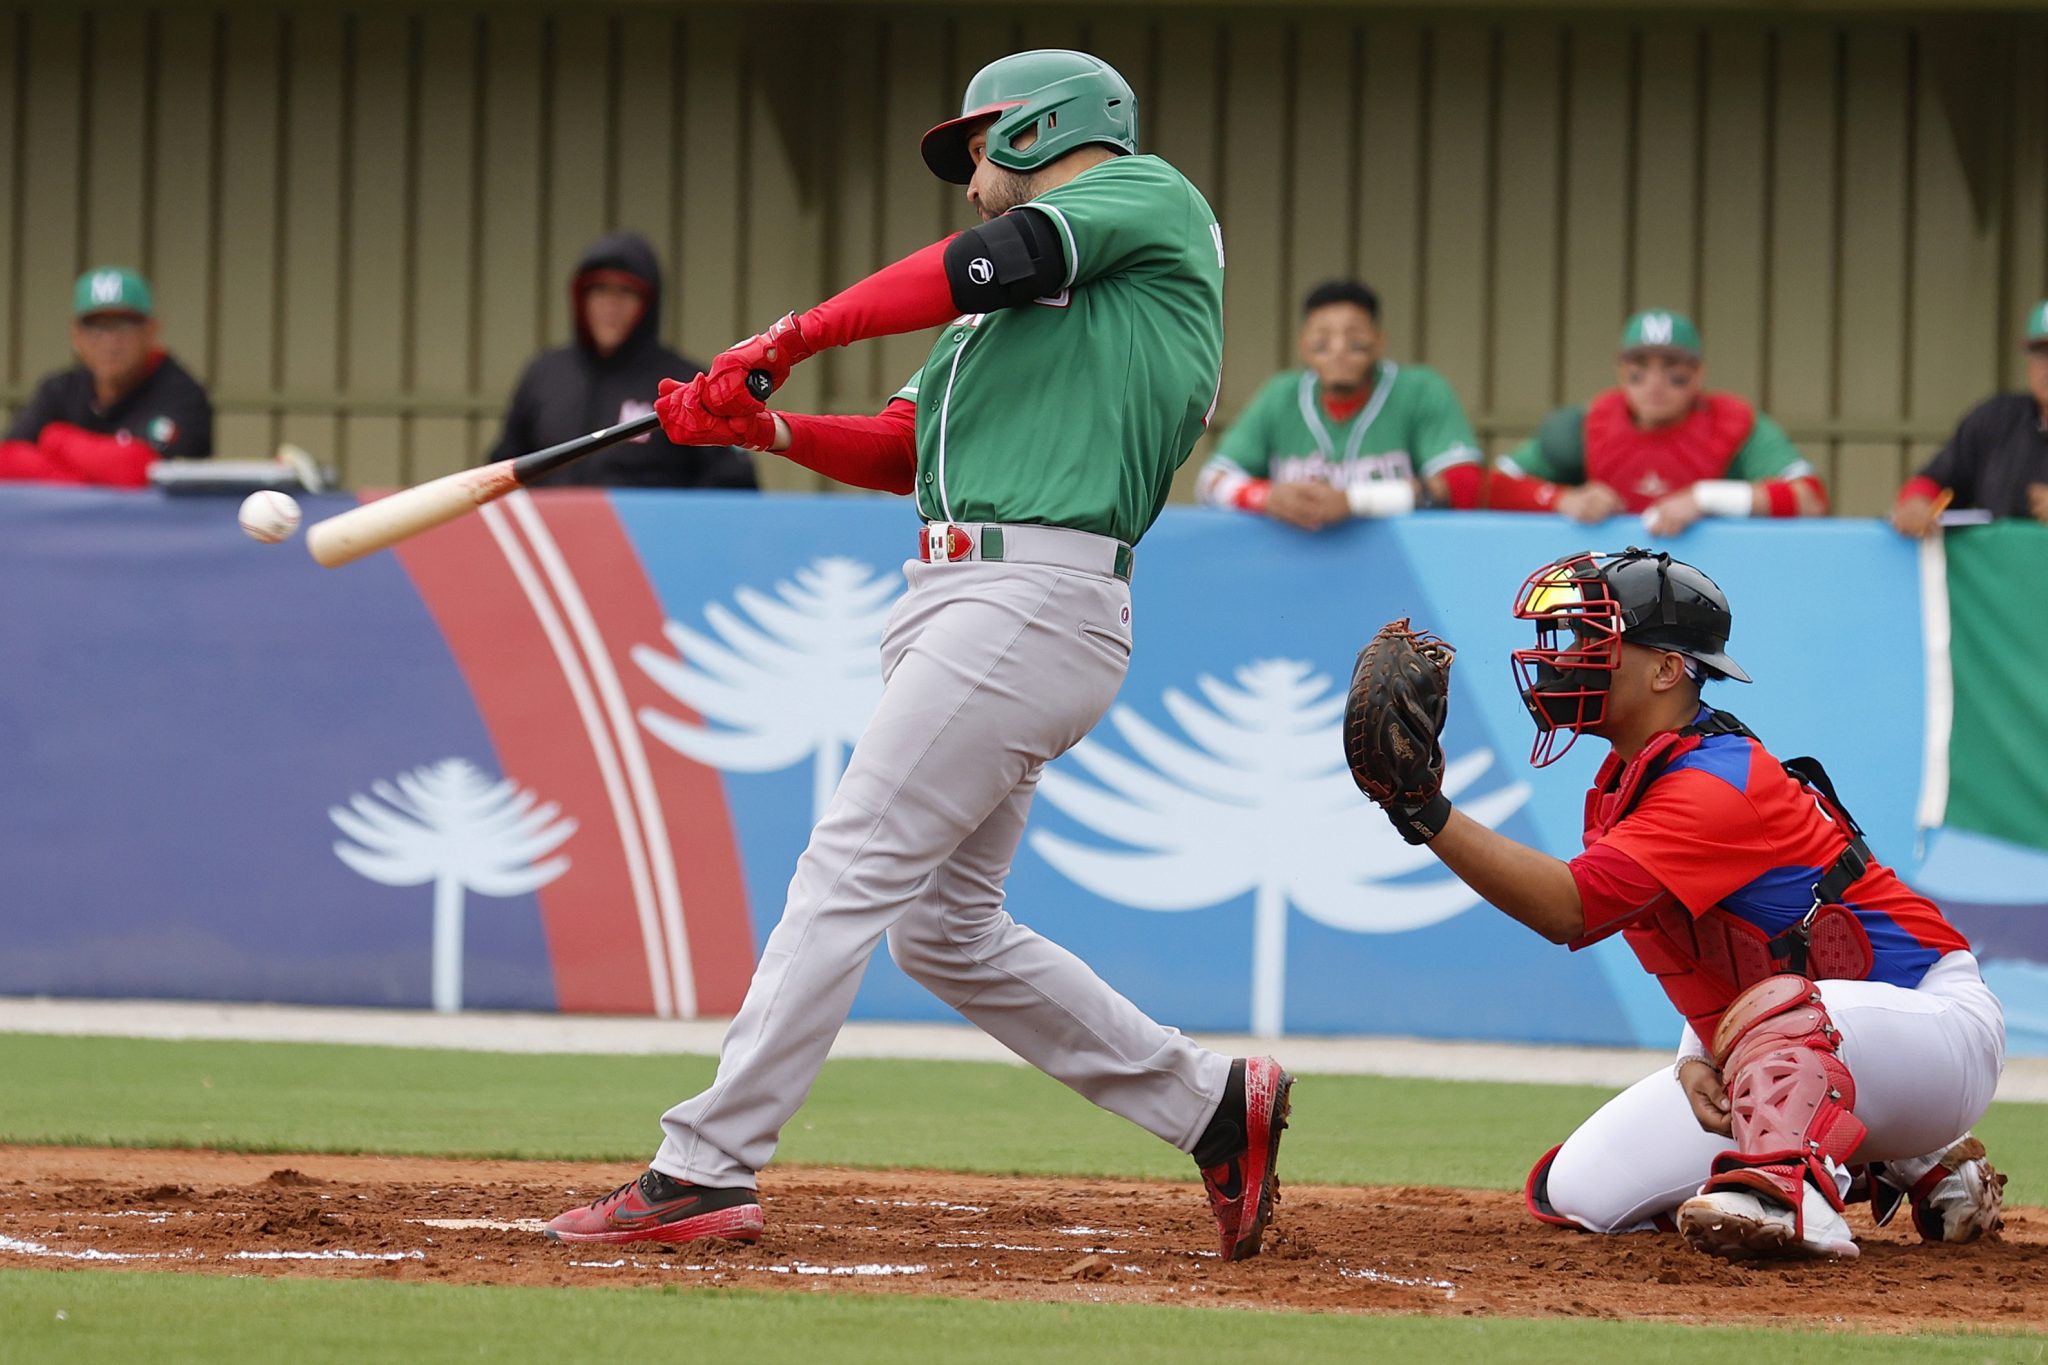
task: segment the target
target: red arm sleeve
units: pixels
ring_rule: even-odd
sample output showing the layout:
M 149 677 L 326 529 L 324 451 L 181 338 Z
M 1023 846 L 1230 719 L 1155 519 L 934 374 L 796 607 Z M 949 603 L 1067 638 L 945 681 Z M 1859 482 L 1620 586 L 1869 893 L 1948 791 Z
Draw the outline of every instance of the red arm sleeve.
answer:
M 1509 473 L 1497 467 L 1490 471 L 1487 489 L 1486 505 L 1494 510 L 1552 511 L 1563 486 L 1552 482 Z
M 1444 470 L 1441 475 L 1447 488 L 1451 507 L 1460 510 L 1472 510 L 1479 506 L 1483 473 L 1480 463 L 1468 461 L 1452 465 Z
M 70 481 L 106 486 L 147 487 L 147 471 L 159 456 L 148 443 L 92 433 L 69 423 L 51 422 L 44 427 L 38 439 L 39 448 L 70 472 Z
M 1895 500 L 1895 505 L 1916 498 L 1931 501 L 1938 499 L 1942 486 L 1935 480 L 1925 475 L 1916 475 L 1906 481 Z
M 0 442 L 0 482 L 26 481 L 72 483 L 78 482 L 77 476 L 33 442 L 18 440 Z
M 797 321 L 803 340 L 815 350 L 940 326 L 959 315 L 942 260 L 950 237 L 924 248 L 880 270 L 803 314 Z
M 915 406 L 907 400 L 895 399 L 876 416 L 826 416 L 780 413 L 791 434 L 790 446 L 780 453 L 784 458 L 844 484 L 900 494 L 913 491 L 915 468 Z
M 1818 509 L 1813 515 L 1824 515 L 1828 507 L 1826 491 L 1817 478 L 1810 474 L 1788 479 L 1760 480 L 1759 485 L 1766 494 L 1769 516 L 1773 518 L 1797 517 L 1801 514 L 1797 494 L 1798 489 L 1805 488 L 1817 502 Z

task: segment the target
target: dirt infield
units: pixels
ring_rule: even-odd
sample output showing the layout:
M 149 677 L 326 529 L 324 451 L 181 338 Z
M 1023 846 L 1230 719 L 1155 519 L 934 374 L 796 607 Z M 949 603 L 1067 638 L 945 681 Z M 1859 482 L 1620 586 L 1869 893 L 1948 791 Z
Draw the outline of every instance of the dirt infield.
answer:
M 1220 1263 L 1199 1188 L 1191 1185 L 777 1167 L 763 1186 L 769 1231 L 758 1246 L 557 1247 L 533 1230 L 568 1204 L 601 1196 L 631 1171 L 572 1163 L 227 1154 L 213 1152 L 0 1147 L 0 1265 L 533 1285 L 715 1284 L 803 1291 L 908 1292 L 973 1298 L 1209 1304 L 1444 1315 L 1571 1316 L 1903 1329 L 1951 1326 L 2048 1328 L 2048 1212 L 2012 1210 L 2002 1239 L 1972 1248 L 1922 1247 L 1902 1225 L 1872 1230 L 1862 1210 L 1851 1211 L 1865 1250 L 1857 1262 L 1737 1268 L 1694 1254 L 1671 1236 L 1602 1238 L 1536 1225 L 1509 1193 L 1416 1188 L 1288 1187 L 1264 1256 L 1243 1264 Z

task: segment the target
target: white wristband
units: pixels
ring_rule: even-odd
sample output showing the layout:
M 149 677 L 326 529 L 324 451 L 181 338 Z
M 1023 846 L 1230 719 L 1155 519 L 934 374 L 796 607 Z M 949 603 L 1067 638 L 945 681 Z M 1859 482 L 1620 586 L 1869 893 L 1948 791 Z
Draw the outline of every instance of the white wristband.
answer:
M 1703 514 L 1727 518 L 1744 518 L 1752 515 L 1753 503 L 1753 489 L 1751 483 L 1741 480 L 1716 479 L 1696 481 L 1691 488 L 1695 502 Z
M 1347 501 L 1354 516 L 1366 518 L 1395 516 L 1413 512 L 1415 505 L 1415 490 L 1411 483 L 1403 479 L 1386 479 L 1354 484 L 1346 490 Z

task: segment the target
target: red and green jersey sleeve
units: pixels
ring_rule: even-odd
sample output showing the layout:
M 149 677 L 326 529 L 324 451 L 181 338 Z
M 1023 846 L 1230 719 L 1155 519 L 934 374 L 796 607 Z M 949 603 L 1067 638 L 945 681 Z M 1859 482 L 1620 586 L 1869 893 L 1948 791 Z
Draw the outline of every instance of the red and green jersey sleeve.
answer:
M 1477 442 L 1462 406 L 1451 384 L 1438 372 L 1426 366 L 1410 365 L 1402 367 L 1394 380 L 1394 396 L 1403 402 L 1408 448 L 1417 473 L 1423 477 L 1435 476 L 1455 464 L 1477 462 L 1479 454 Z
M 1583 404 L 1556 409 L 1545 417 L 1534 434 L 1520 446 L 1498 459 L 1497 466 L 1507 473 L 1567 485 L 1578 485 L 1585 481 L 1584 427 L 1585 411 Z
M 1813 468 L 1779 425 L 1767 415 L 1757 412 L 1752 432 L 1733 457 L 1725 477 L 1748 481 L 1785 480 L 1813 476 Z
M 1274 376 L 1248 402 L 1218 440 L 1210 457 L 1210 466 L 1222 465 L 1246 477 L 1270 478 L 1273 456 L 1282 453 L 1282 438 L 1291 425 L 1299 425 L 1296 400 L 1300 371 L 1286 371 Z M 1298 444 L 1308 444 L 1305 433 Z

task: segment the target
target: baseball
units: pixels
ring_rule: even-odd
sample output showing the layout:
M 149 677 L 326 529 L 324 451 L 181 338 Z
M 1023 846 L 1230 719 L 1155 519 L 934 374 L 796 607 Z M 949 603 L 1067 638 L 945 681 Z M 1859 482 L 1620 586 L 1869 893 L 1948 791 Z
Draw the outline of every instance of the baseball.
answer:
M 259 490 L 245 499 L 239 511 L 239 525 L 251 539 L 263 544 L 275 544 L 290 538 L 296 531 L 302 519 L 301 508 L 291 496 L 275 490 Z

